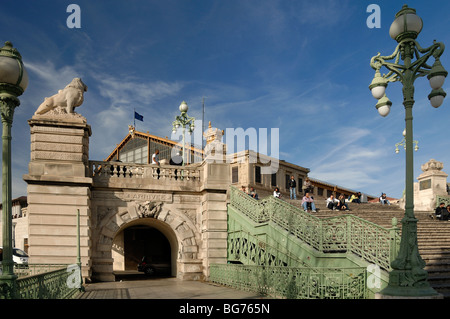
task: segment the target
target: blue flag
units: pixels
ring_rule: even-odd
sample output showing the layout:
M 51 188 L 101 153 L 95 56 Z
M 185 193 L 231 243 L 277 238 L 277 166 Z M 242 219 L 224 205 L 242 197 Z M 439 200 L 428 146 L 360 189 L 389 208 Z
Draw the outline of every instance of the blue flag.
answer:
M 136 112 L 133 112 L 136 114 L 134 115 L 135 119 L 136 119 L 140 121 L 143 121 L 143 116 Z

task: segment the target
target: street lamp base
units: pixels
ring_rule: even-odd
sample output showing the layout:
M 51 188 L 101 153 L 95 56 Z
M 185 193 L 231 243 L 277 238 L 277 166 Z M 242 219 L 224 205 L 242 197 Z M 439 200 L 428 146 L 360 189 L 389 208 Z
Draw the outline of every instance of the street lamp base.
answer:
M 406 276 L 410 272 L 396 271 L 394 270 L 390 275 L 390 282 L 387 284 L 389 285 L 377 294 L 384 297 L 376 299 L 401 299 L 410 298 L 441 299 L 442 295 L 435 291 L 429 284 L 425 279 L 425 281 L 417 282 L 413 285 L 405 285 L 405 281 L 401 284 L 395 280 L 399 272 Z
M 3 298 L 10 299 L 14 299 L 17 297 L 16 294 L 17 291 L 16 284 L 17 275 L 13 274 L 4 274 L 0 275 L 0 295 L 1 297 L 3 294 Z

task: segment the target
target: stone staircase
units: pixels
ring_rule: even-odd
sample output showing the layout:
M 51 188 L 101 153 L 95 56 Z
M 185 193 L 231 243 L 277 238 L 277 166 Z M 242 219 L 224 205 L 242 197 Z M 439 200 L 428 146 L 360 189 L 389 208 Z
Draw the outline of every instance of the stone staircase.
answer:
M 434 220 L 429 217 L 432 212 L 415 212 L 415 216 L 418 220 L 418 237 L 419 251 L 422 258 L 426 263 L 425 269 L 428 273 L 428 281 L 432 287 L 446 298 L 450 298 L 450 221 L 446 221 Z M 398 221 L 397 227 L 401 229 L 401 221 L 404 216 L 404 210 L 395 204 L 388 206 L 377 203 L 363 203 L 359 204 L 353 203 L 349 203 L 350 211 L 333 211 L 326 208 L 325 199 L 316 197 L 315 201 L 317 212 L 312 214 L 320 218 L 324 218 L 347 214 L 351 214 L 387 228 L 392 227 L 392 220 L 395 216 Z M 301 200 L 290 200 L 285 198 L 283 199 L 293 205 L 301 208 Z

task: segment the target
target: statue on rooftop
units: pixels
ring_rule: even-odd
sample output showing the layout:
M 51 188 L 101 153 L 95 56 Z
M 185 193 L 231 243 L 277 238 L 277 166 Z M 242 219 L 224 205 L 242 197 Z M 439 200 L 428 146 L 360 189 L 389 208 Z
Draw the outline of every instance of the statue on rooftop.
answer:
M 35 112 L 35 115 L 41 115 L 46 113 L 56 108 L 59 108 L 61 113 L 74 114 L 74 108 L 80 106 L 83 102 L 83 95 L 87 90 L 87 86 L 82 82 L 81 78 L 75 78 L 63 89 L 58 91 L 58 93 L 50 97 L 46 97 L 44 101 Z

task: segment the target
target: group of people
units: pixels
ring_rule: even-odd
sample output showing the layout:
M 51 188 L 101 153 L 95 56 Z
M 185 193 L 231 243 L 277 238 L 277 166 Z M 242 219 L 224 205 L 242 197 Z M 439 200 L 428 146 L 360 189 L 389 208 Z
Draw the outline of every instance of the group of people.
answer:
M 327 197 L 326 204 L 328 209 L 337 210 L 341 210 L 350 211 L 349 206 L 344 195 L 342 194 L 336 199 L 333 194 L 328 199 Z
M 246 187 L 244 186 L 242 186 L 241 189 L 242 191 L 250 196 L 255 199 L 258 200 L 258 195 L 254 189 L 255 188 L 251 187 L 250 188 L 249 192 L 246 191 Z
M 306 178 L 303 184 L 302 189 L 304 194 L 301 205 L 305 211 L 311 210 L 312 212 L 316 212 L 316 208 L 313 195 L 311 195 L 313 190 L 313 186 L 309 178 Z M 348 204 L 344 195 L 340 195 L 337 200 L 332 194 L 327 200 L 327 208 L 335 210 L 350 210 Z M 296 182 L 293 175 L 288 183 L 290 194 L 290 199 L 296 200 Z M 361 203 L 361 193 L 359 192 L 352 195 L 348 201 L 356 203 Z M 281 194 L 278 187 L 276 187 L 273 194 L 274 198 L 281 198 Z
M 313 186 L 308 178 L 306 178 L 303 184 L 302 188 L 304 195 L 302 199 L 302 203 L 301 204 L 305 211 L 310 210 L 313 212 L 316 212 L 316 206 L 315 208 L 314 198 L 309 194 L 313 191 Z M 294 176 L 292 176 L 288 182 L 289 191 L 291 200 L 297 200 L 297 184 Z M 278 187 L 276 187 L 273 194 L 274 198 L 281 198 L 281 194 Z
M 177 152 L 175 156 L 171 156 L 169 163 L 171 165 L 181 166 L 183 163 L 183 159 L 180 152 Z M 161 163 L 159 157 L 159 153 L 160 153 L 158 149 L 156 149 L 152 156 L 152 164 L 160 166 Z
M 326 208 L 333 210 L 339 210 L 350 211 L 348 202 L 357 203 L 361 203 L 361 192 L 352 194 L 348 199 L 342 194 L 337 198 L 333 195 L 327 198 L 326 203 Z M 309 211 L 316 212 L 316 208 L 314 198 L 311 194 L 312 186 L 310 183 L 309 179 L 306 179 L 303 188 L 305 191 L 301 204 L 304 210 Z M 450 221 L 450 204 L 446 206 L 443 202 L 435 209 L 435 215 L 431 214 L 430 218 L 439 220 Z M 290 199 L 296 199 L 296 181 L 292 175 L 288 184 L 290 191 Z M 258 195 L 252 186 L 248 192 L 246 191 L 246 187 L 242 186 L 242 191 L 253 198 L 258 199 Z M 379 198 L 379 202 L 383 205 L 390 205 L 390 202 L 383 192 Z M 275 187 L 272 195 L 276 198 L 281 198 L 282 196 L 278 187 Z
M 310 210 L 313 212 L 316 212 L 316 208 L 315 206 L 314 199 L 310 194 L 309 192 L 305 193 L 305 194 L 302 199 L 302 203 L 301 204 L 305 211 Z M 277 186 L 274 190 L 273 195 L 275 198 L 281 198 L 282 196 L 278 187 Z M 291 197 L 291 199 L 296 199 L 296 195 L 295 197 Z
M 445 203 L 441 202 L 439 206 L 435 209 L 435 216 L 429 216 L 435 219 L 449 221 L 450 219 L 450 205 L 445 206 Z
M 290 195 L 290 199 L 296 200 L 297 198 L 297 184 L 295 178 L 294 180 L 294 176 L 291 176 L 290 180 L 288 182 L 289 191 Z M 311 182 L 308 177 L 307 177 L 304 182 L 302 188 L 304 196 L 307 193 L 311 193 L 313 190 L 313 186 Z M 278 192 L 279 194 L 279 189 Z

